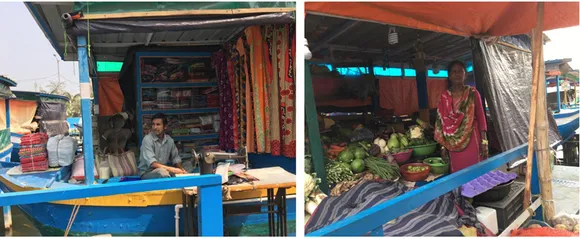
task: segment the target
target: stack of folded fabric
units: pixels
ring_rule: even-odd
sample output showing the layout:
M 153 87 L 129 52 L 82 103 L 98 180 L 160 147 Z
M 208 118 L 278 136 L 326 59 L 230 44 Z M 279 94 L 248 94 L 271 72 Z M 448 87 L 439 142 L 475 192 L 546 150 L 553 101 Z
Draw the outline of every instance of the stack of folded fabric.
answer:
M 207 95 L 207 107 L 211 108 L 215 108 L 219 107 L 219 95 L 215 94 L 211 94 Z
M 22 172 L 40 171 L 44 171 L 48 169 L 48 156 L 46 147 L 48 139 L 48 135 L 44 133 L 33 133 L 35 134 L 24 135 L 21 139 L 21 147 L 19 153 Z

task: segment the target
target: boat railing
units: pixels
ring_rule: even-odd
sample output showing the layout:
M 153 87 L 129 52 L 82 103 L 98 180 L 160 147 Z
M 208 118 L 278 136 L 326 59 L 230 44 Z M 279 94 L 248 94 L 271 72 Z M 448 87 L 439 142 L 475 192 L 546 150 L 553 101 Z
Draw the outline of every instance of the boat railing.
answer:
M 472 166 L 441 178 L 423 186 L 365 210 L 355 215 L 351 216 L 308 234 L 305 236 L 358 236 L 365 235 L 369 233 L 373 236 L 383 236 L 383 225 L 394 219 L 407 213 L 446 193 L 458 188 L 462 185 L 504 165 L 511 161 L 524 158 L 527 153 L 528 145 L 525 144 L 494 156 L 484 161 Z M 539 187 L 535 154 L 534 159 L 532 178 L 532 194 L 539 193 Z
M 58 188 L 45 190 L 38 190 L 18 192 L 12 192 L 0 194 L 0 206 L 5 207 L 15 205 L 21 205 L 84 198 L 106 196 L 160 190 L 164 190 L 191 187 L 198 187 L 199 202 L 197 208 L 199 235 L 219 237 L 223 236 L 222 197 L 222 185 L 221 176 L 212 174 L 207 175 L 179 177 L 159 179 L 132 181 L 120 183 L 86 185 L 75 187 Z

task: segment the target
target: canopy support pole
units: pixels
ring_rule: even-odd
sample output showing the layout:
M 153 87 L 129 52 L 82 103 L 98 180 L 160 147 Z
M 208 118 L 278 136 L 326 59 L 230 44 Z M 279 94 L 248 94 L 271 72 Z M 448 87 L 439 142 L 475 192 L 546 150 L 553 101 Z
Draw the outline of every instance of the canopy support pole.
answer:
M 94 169 L 93 139 L 92 132 L 92 119 L 91 110 L 92 106 L 91 99 L 91 84 L 89 74 L 89 65 L 87 39 L 87 36 L 77 36 L 78 52 L 79 73 L 80 83 L 81 107 L 81 111 L 83 130 L 83 153 L 84 159 L 85 181 L 85 185 L 93 185 L 95 180 Z
M 5 101 L 6 118 L 6 128 L 9 129 L 10 127 L 10 99 L 8 98 L 6 98 Z
M 12 224 L 11 207 L 9 206 L 4 206 L 3 208 L 4 228 L 9 231 L 11 228 Z M 8 129 L 8 133 L 10 136 L 10 129 L 9 131 L 10 125 L 10 99 L 6 97 L 5 101 L 6 121 L 6 129 Z M 9 163 L 11 157 L 7 155 L 6 159 Z M 0 193 L 4 193 L 1 189 Z
M 427 71 L 426 67 L 424 63 L 424 59 L 420 58 L 416 58 L 414 64 L 416 72 L 416 82 L 418 99 L 419 113 L 419 117 L 422 121 L 430 123 L 429 106 L 428 98 L 427 79 Z
M 554 208 L 552 190 L 552 175 L 550 161 L 551 148 L 549 147 L 548 136 L 547 103 L 545 94 L 539 92 L 546 92 L 545 75 L 545 67 L 543 57 L 543 35 L 542 31 L 544 27 L 544 4 L 539 1 L 537 12 L 537 21 L 536 26 L 532 33 L 533 74 L 532 91 L 532 106 L 530 114 L 530 125 L 529 142 L 533 142 L 534 130 L 537 131 L 536 142 L 536 152 L 540 190 L 544 220 L 550 220 L 554 215 Z M 526 181 L 526 189 L 524 197 L 524 208 L 528 208 L 531 202 L 530 184 L 532 173 L 532 161 L 533 153 L 528 150 L 528 155 Z M 533 144 L 529 144 L 531 149 Z
M 560 76 L 559 74 L 556 78 L 556 84 L 557 100 L 557 111 L 558 113 L 561 112 L 562 107 L 561 106 L 561 98 L 560 93 L 561 93 L 560 89 L 560 85 L 559 80 L 560 80 Z
M 373 78 L 373 82 L 376 90 L 374 95 L 372 97 L 372 103 L 373 113 L 376 114 L 380 109 L 380 98 L 379 81 L 376 77 L 374 72 L 374 68 L 373 59 L 369 57 L 368 64 L 368 69 L 369 75 Z M 367 116 L 368 112 L 364 112 L 363 115 Z M 368 120 L 368 117 L 365 117 L 365 121 Z M 369 122 L 364 122 L 367 123 Z
M 318 121 L 318 117 L 314 95 L 312 84 L 312 79 L 308 61 L 305 61 L 305 78 L 304 82 L 305 96 L 305 110 L 306 124 L 308 135 L 307 135 L 314 168 L 317 178 L 321 179 L 320 187 L 321 191 L 327 194 L 330 193 L 326 175 L 323 152 L 320 136 Z M 296 171 L 300 172 L 300 170 L 304 171 L 304 169 L 299 169 Z

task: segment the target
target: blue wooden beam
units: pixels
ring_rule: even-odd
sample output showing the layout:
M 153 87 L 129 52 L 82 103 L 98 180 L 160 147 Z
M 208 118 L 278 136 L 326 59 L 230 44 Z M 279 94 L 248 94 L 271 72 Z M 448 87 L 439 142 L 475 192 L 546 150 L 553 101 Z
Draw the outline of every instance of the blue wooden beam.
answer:
M 85 181 L 86 185 L 94 185 L 94 159 L 93 148 L 92 125 L 92 116 L 91 112 L 92 104 L 90 97 L 91 90 L 91 85 L 89 75 L 89 65 L 87 40 L 86 36 L 78 36 L 77 41 L 80 84 L 81 106 L 81 111 L 83 130 L 83 151 L 84 159 Z
M 221 177 L 218 175 L 207 175 L 169 178 L 146 180 L 133 181 L 105 184 L 98 184 L 90 186 L 81 186 L 40 190 L 16 192 L 5 193 L 0 196 L 0 206 L 20 205 L 73 199 L 114 195 L 151 191 L 181 188 L 197 186 L 202 188 L 210 186 L 219 186 L 220 190 L 217 198 L 213 197 L 212 192 L 215 194 L 215 189 L 209 191 L 206 195 L 217 201 L 221 205 Z M 201 189 L 200 192 L 205 192 L 205 189 Z
M 495 156 L 477 164 L 437 180 L 419 188 L 382 203 L 349 217 L 306 235 L 307 236 L 358 236 L 363 235 L 404 214 L 442 195 L 455 189 L 468 182 L 513 160 L 521 158 L 527 153 L 527 143 Z
M 198 225 L 200 235 L 205 236 L 212 236 L 219 237 L 223 236 L 223 213 L 222 196 L 221 177 L 218 185 L 206 187 L 199 187 L 199 205 L 197 208 L 198 216 L 199 214 Z
M 534 195 L 540 195 L 540 187 L 538 171 L 538 167 L 537 156 L 536 152 L 534 152 L 532 165 L 531 185 L 530 191 L 532 196 L 531 199 L 534 200 Z M 536 210 L 535 213 L 536 213 L 533 217 L 534 219 L 543 221 L 543 212 L 541 204 Z

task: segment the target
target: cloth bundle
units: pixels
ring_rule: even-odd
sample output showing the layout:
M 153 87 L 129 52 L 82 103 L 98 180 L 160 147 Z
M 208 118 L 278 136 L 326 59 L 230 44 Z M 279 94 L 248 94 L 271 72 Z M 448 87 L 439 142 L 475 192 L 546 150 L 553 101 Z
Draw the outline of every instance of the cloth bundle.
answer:
M 78 144 L 77 140 L 69 136 L 59 135 L 51 137 L 48 141 L 47 146 L 49 162 L 50 167 L 68 166 L 73 163 Z
M 214 108 L 215 108 L 219 107 L 219 96 L 216 94 L 210 94 L 208 95 L 207 96 L 207 101 L 206 99 L 207 105 L 207 107 Z
M 21 139 L 21 148 L 19 152 L 20 160 L 21 164 L 22 172 L 43 171 L 48 170 L 48 156 L 46 146 L 48 139 L 48 135 L 44 133 L 37 133 L 33 134 L 24 135 Z

